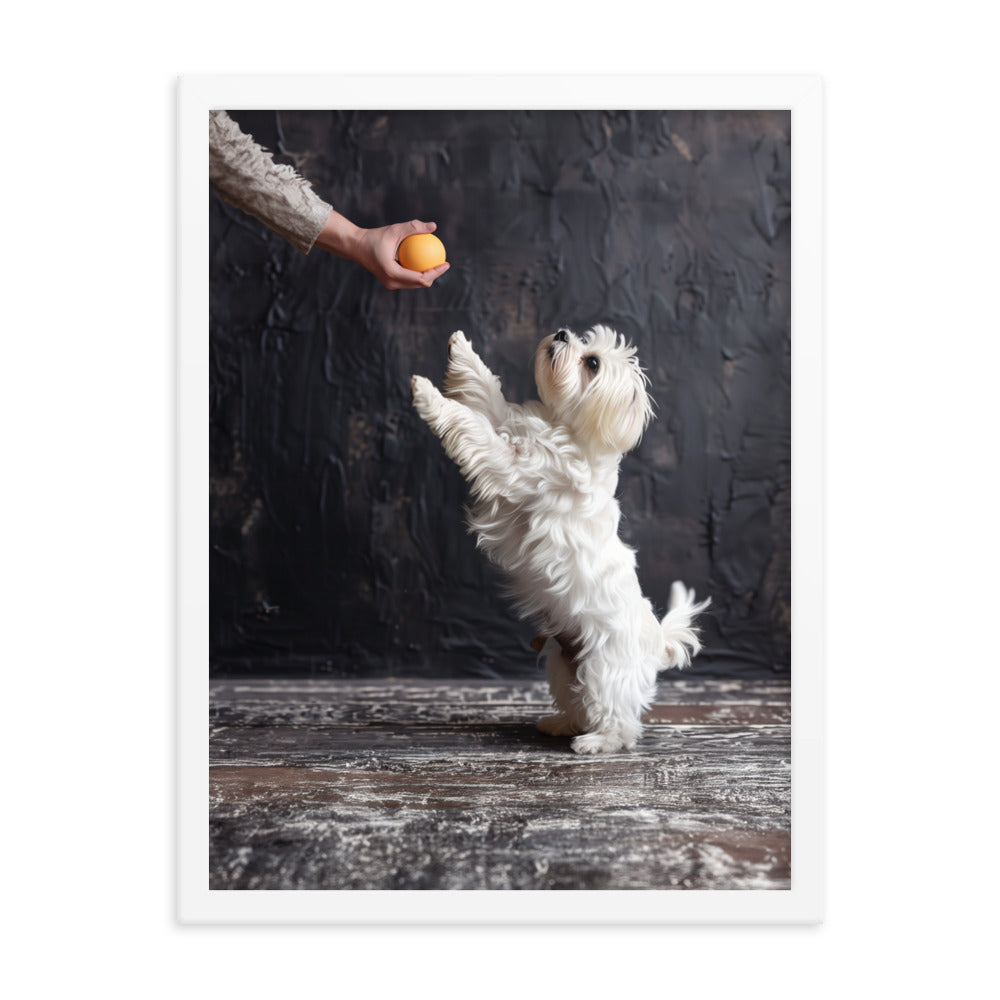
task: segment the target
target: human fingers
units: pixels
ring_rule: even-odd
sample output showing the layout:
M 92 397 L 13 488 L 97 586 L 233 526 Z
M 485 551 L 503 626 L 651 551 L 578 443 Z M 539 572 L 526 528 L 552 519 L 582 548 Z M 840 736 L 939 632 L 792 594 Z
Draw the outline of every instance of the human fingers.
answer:
M 384 286 L 391 290 L 425 288 L 430 286 L 438 275 L 430 272 L 420 272 L 404 268 L 395 261 L 386 265 L 381 276 Z M 436 268 L 434 272 L 441 271 L 441 268 Z
M 425 272 L 422 272 L 421 276 L 426 286 L 429 287 L 439 277 L 449 270 L 451 265 L 448 261 L 442 264 Z

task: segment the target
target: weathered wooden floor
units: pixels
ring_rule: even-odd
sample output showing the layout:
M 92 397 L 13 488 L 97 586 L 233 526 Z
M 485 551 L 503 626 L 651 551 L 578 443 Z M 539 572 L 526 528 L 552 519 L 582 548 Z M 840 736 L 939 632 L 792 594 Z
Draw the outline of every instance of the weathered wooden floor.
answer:
M 788 683 L 669 678 L 661 683 L 651 722 L 635 752 L 593 757 L 574 755 L 566 739 L 545 737 L 532 724 L 549 706 L 545 683 L 481 681 L 218 680 L 211 685 L 209 886 L 213 889 L 786 889 L 790 887 L 790 704 Z

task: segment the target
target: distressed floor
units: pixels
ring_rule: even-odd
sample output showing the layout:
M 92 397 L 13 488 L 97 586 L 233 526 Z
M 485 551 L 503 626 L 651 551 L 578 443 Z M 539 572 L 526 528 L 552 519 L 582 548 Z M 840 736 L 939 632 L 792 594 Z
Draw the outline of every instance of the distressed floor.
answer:
M 521 681 L 216 680 L 211 683 L 209 884 L 212 889 L 790 889 L 790 701 L 788 684 L 780 681 L 713 681 L 691 677 L 661 682 L 645 733 L 635 752 L 593 757 L 573 755 L 567 740 L 542 736 L 532 723 L 549 709 L 545 684 Z

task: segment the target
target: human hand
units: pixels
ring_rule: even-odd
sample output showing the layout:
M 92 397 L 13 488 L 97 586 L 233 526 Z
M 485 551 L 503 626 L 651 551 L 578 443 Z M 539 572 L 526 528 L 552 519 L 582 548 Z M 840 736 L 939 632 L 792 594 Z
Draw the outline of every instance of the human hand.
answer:
M 364 231 L 362 243 L 365 249 L 365 257 L 358 261 L 375 275 L 387 289 L 409 289 L 431 286 L 435 280 L 447 271 L 451 265 L 446 262 L 425 272 L 410 270 L 399 264 L 397 257 L 399 247 L 403 240 L 414 234 L 435 232 L 436 224 L 414 220 L 407 223 L 401 223 Z
M 373 273 L 386 288 L 392 290 L 426 288 L 449 269 L 450 264 L 446 263 L 423 273 L 403 268 L 396 259 L 398 248 L 403 239 L 413 234 L 434 232 L 436 224 L 417 220 L 370 229 L 361 229 L 333 211 L 314 245 L 320 248 L 354 261 Z

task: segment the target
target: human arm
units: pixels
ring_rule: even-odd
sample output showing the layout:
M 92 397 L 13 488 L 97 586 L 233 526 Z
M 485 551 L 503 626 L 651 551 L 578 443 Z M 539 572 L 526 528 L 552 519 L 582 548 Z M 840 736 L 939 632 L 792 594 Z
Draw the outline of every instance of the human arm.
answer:
M 245 134 L 225 111 L 209 111 L 209 180 L 220 196 L 235 207 L 253 216 L 275 231 L 303 253 L 309 253 L 333 208 L 312 190 L 311 185 L 289 165 L 274 163 L 271 153 L 259 146 L 250 135 Z
M 374 274 L 389 289 L 429 287 L 450 265 L 445 264 L 424 273 L 404 269 L 396 260 L 397 247 L 407 235 L 434 231 L 436 224 L 417 221 L 367 229 L 357 226 L 335 210 L 314 192 L 310 184 L 289 165 L 274 163 L 271 153 L 260 146 L 223 110 L 209 111 L 209 181 L 224 200 L 258 219 L 305 254 L 314 246 L 359 264 Z

